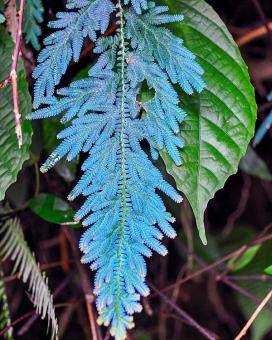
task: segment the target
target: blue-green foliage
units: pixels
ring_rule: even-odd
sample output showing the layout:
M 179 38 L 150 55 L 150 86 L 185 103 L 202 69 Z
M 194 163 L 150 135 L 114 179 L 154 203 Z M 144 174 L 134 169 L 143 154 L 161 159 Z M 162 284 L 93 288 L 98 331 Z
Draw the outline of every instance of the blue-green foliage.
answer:
M 25 40 L 27 43 L 31 43 L 32 45 L 36 50 L 40 50 L 41 45 L 40 47 L 39 38 L 42 33 L 40 25 L 43 21 L 43 14 L 44 10 L 43 5 L 41 0 L 26 0 L 24 12 L 24 14 L 23 31 L 25 35 Z
M 202 70 L 195 60 L 195 56 L 184 47 L 182 40 L 160 25 L 183 20 L 181 15 L 167 15 L 168 8 L 164 6 L 155 7 L 155 2 L 118 0 L 117 8 L 108 0 L 68 1 L 67 8 L 81 8 L 74 12 L 60 13 L 50 26 L 61 29 L 45 40 L 46 46 L 39 58 L 40 64 L 35 71 L 36 82 L 34 103 L 36 107 L 42 104 L 49 104 L 29 115 L 33 119 L 46 118 L 61 114 L 63 123 L 72 122 L 57 137 L 63 141 L 41 168 L 45 172 L 64 156 L 70 161 L 82 151 L 89 154 L 82 166 L 83 175 L 69 196 L 70 201 L 82 194 L 88 198 L 74 218 L 88 228 L 80 240 L 80 247 L 84 254 L 82 263 L 91 263 L 91 268 L 97 271 L 95 279 L 95 290 L 100 324 L 111 325 L 111 332 L 118 340 L 126 337 L 126 329 L 133 327 L 132 313 L 141 311 L 140 297 L 149 295 L 149 289 L 145 282 L 146 268 L 144 257 L 150 257 L 153 251 L 165 256 L 168 252 L 161 242 L 163 235 L 173 238 L 176 234 L 171 224 L 175 220 L 166 210 L 159 192 L 166 194 L 176 202 L 181 202 L 181 197 L 172 186 L 167 183 L 141 146 L 141 141 L 148 140 L 153 160 L 158 158 L 157 149 L 165 148 L 177 165 L 182 163 L 179 150 L 184 144 L 179 134 L 179 125 L 186 114 L 180 107 L 179 97 L 172 84 L 179 84 L 186 93 L 201 92 L 205 85 L 201 78 Z M 96 64 L 89 70 L 89 78 L 73 82 L 70 86 L 57 91 L 58 97 L 53 96 L 54 90 L 72 59 L 78 61 L 83 42 L 86 35 L 96 41 L 95 53 L 99 54 Z M 97 39 L 96 34 L 105 32 L 109 23 L 109 16 L 114 11 L 116 16 L 118 28 L 115 36 Z M 141 102 L 141 91 L 143 84 L 147 84 L 151 97 L 147 102 Z

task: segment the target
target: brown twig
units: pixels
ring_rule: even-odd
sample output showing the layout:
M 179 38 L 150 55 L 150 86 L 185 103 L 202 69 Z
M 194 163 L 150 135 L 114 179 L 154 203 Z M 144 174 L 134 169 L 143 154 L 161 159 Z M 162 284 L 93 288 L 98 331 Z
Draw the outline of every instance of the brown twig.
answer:
M 51 269 L 58 267 L 62 267 L 64 264 L 64 263 L 60 261 L 56 261 L 56 262 L 47 263 L 40 265 L 40 269 L 42 270 L 46 270 Z M 18 275 L 20 274 L 16 273 L 18 274 L 12 274 L 14 275 L 7 276 L 4 278 L 4 282 L 7 283 L 15 280 L 18 279 Z M 69 262 L 73 263 L 74 262 L 73 260 L 69 260 Z
M 89 319 L 90 327 L 92 335 L 92 339 L 95 340 L 99 340 L 100 338 L 98 331 L 97 333 L 97 328 L 94 314 L 92 305 L 94 301 L 94 297 L 90 289 L 90 285 L 88 281 L 88 278 L 83 266 L 81 265 L 80 260 L 80 256 L 79 251 L 77 247 L 74 242 L 76 238 L 75 239 L 75 234 L 73 230 L 70 230 L 64 229 L 64 232 L 70 244 L 75 257 L 77 258 L 76 264 L 81 278 L 82 286 L 84 294 L 86 307 Z
M 21 316 L 7 326 L 3 329 L 0 330 L 0 337 L 4 335 L 8 330 L 16 325 L 22 321 L 36 314 L 36 310 L 35 310 L 28 312 Z M 55 304 L 54 305 L 55 308 L 62 308 L 67 307 L 81 303 L 85 300 L 81 299 L 77 299 L 79 300 L 74 300 L 67 302 Z
M 176 281 L 175 283 L 168 286 L 160 291 L 164 293 L 171 290 L 176 287 L 185 283 L 205 273 L 209 272 L 213 269 L 217 267 L 231 258 L 239 254 L 244 250 L 245 246 L 221 258 L 215 262 L 202 268 L 199 270 L 187 276 L 186 277 Z M 149 297 L 154 297 L 158 294 L 153 294 Z
M 39 315 L 38 314 L 34 314 L 30 319 L 26 321 L 22 327 L 17 331 L 18 336 L 22 336 L 29 331 L 30 328 L 35 322 L 39 317 Z M 72 272 L 67 276 L 66 276 L 65 280 L 63 280 L 59 286 L 54 290 L 53 295 L 53 299 L 55 299 L 67 286 L 74 275 L 74 273 Z
M 235 268 L 235 267 L 242 257 L 247 250 L 253 245 L 252 242 L 249 242 L 245 247 L 241 253 L 240 253 L 235 257 L 233 261 L 227 265 L 225 270 L 218 276 L 218 280 L 220 280 L 221 277 L 226 276 L 228 272 Z M 270 228 L 271 228 L 272 224 L 268 224 L 260 234 L 258 235 L 257 240 L 262 238 L 267 232 Z
M 183 310 L 171 301 L 168 297 L 155 287 L 151 284 L 149 282 L 149 285 L 156 294 L 157 295 L 161 297 L 168 305 L 172 307 L 173 310 L 180 316 L 184 319 L 194 328 L 206 338 L 211 340 L 215 340 L 219 338 L 217 336 L 213 334 L 202 326 Z
M 95 47 L 96 46 L 95 43 L 91 42 L 81 53 L 80 55 L 80 59 L 84 58 L 85 57 L 90 53 L 92 52 L 92 51 Z M 115 24 L 114 24 L 101 36 L 105 37 L 109 36 L 115 32 L 118 26 Z M 72 65 L 76 62 L 74 62 L 72 60 L 71 65 Z
M 261 244 L 269 240 L 272 240 L 272 234 L 269 234 L 269 235 L 258 238 L 255 240 L 246 245 L 241 246 L 240 248 L 219 259 L 213 263 L 212 264 L 203 266 L 201 269 L 191 274 L 180 280 L 177 280 L 175 283 L 168 286 L 160 291 L 164 293 L 171 290 L 176 287 L 185 283 L 205 273 L 213 271 L 216 268 L 230 259 L 236 256 L 238 257 L 243 255 L 242 254 L 249 248 L 247 247 Z M 186 247 L 182 245 L 181 248 L 187 252 L 188 252 Z M 158 294 L 154 293 L 149 297 L 152 298 L 154 297 Z M 196 258 L 195 254 L 192 255 Z M 265 230 L 269 227 L 271 226 L 269 225 Z M 220 280 L 220 277 L 217 279 Z M 226 272 L 224 272 L 225 276 Z
M 244 337 L 251 326 L 255 320 L 261 312 L 265 306 L 272 297 L 272 289 L 263 300 L 257 308 L 249 320 L 241 331 L 235 339 L 235 340 L 239 340 Z
M 261 301 L 259 298 L 254 295 L 250 293 L 246 290 L 228 279 L 225 277 L 223 277 L 219 279 L 222 282 L 233 289 L 233 290 L 237 292 L 241 295 L 245 296 L 245 297 L 253 302 L 258 305 Z M 270 304 L 269 304 L 266 306 L 268 310 L 272 311 L 272 305 Z
M 254 5 L 267 31 L 267 34 L 270 35 L 271 31 L 270 27 L 269 26 L 269 22 L 265 14 L 261 5 L 260 4 L 259 0 L 252 0 L 252 2 Z
M 67 274 L 70 270 L 69 253 L 68 244 L 66 236 L 62 228 L 60 231 L 59 238 L 60 236 L 60 248 L 61 262 L 63 263 L 62 268 L 64 272 L 65 273 Z
M 241 287 L 230 281 L 226 276 L 222 276 L 219 274 L 214 278 L 218 281 L 222 281 L 221 282 L 227 285 L 240 294 L 244 296 L 253 302 L 258 305 L 261 302 L 259 298 L 253 295 Z M 206 268 L 206 263 L 200 258 L 195 254 L 193 254 L 194 257 L 197 263 L 202 267 Z M 272 304 L 271 306 L 270 304 L 266 306 L 271 312 L 272 310 Z M 216 272 L 215 268 L 213 268 L 208 272 L 215 273 L 217 273 Z M 183 247 L 183 249 L 187 254 L 188 250 L 186 247 Z
M 272 276 L 266 275 L 237 275 L 233 276 L 229 275 L 231 276 L 225 276 L 229 279 L 233 281 L 259 281 L 263 282 L 272 281 Z
M 19 148 L 21 148 L 23 142 L 22 137 L 21 117 L 20 113 L 19 104 L 18 87 L 17 78 L 17 69 L 18 61 L 20 50 L 22 34 L 23 16 L 24 8 L 25 4 L 25 0 L 21 0 L 20 4 L 19 17 L 18 26 L 16 34 L 16 42 L 14 52 L 12 58 L 12 63 L 10 75 L 11 82 L 12 86 L 13 100 L 14 107 L 15 123 L 15 129 L 18 141 Z
M 19 106 L 18 86 L 17 81 L 17 69 L 18 61 L 20 50 L 22 34 L 23 17 L 25 2 L 25 0 L 21 0 L 20 4 L 19 17 L 18 26 L 16 36 L 16 41 L 14 53 L 12 59 L 12 64 L 10 76 L 11 78 L 13 97 L 14 106 L 15 122 L 15 129 L 18 141 L 19 148 L 21 148 L 23 142 L 22 137 L 21 118 Z
M 262 26 L 251 31 L 245 34 L 236 41 L 237 45 L 240 47 L 244 46 L 251 42 L 252 41 L 262 37 L 266 36 L 268 32 L 267 31 L 267 27 L 263 25 L 264 26 Z M 272 30 L 272 22 L 269 22 L 268 25 L 269 29 Z
M 219 292 L 218 282 L 215 280 L 215 276 L 214 273 L 210 273 L 208 277 L 207 288 L 207 293 L 209 300 L 220 320 L 229 325 L 234 329 L 238 329 L 238 325 L 236 319 L 232 315 L 225 307 Z
M 22 321 L 30 317 L 36 313 L 35 309 L 34 311 L 29 312 L 25 314 L 18 318 L 3 329 L 1 330 L 0 331 L 0 336 L 3 336 L 8 330 L 16 325 Z
M 0 84 L 0 88 L 6 87 L 10 82 L 12 86 L 13 102 L 15 121 L 15 131 L 17 136 L 18 144 L 19 148 L 21 148 L 23 142 L 22 137 L 21 117 L 20 113 L 19 102 L 18 88 L 17 77 L 17 68 L 20 51 L 22 34 L 23 16 L 24 8 L 25 4 L 25 0 L 21 0 L 20 2 L 19 17 L 17 29 L 16 34 L 15 46 L 14 51 L 12 57 L 12 62 L 10 74 L 8 78 L 4 82 Z

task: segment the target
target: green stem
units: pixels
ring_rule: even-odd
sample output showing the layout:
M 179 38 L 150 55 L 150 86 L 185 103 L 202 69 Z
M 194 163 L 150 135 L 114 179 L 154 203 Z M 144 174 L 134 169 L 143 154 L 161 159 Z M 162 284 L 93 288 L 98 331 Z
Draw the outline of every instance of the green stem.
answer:
M 120 240 L 118 249 L 117 253 L 118 261 L 118 269 L 116 274 L 117 286 L 117 293 L 115 307 L 116 307 L 117 317 L 120 318 L 119 309 L 120 302 L 121 296 L 121 284 L 120 279 L 123 265 L 121 260 L 125 234 L 125 226 L 127 210 L 127 202 L 126 198 L 127 184 L 127 178 L 125 162 L 126 162 L 125 148 L 125 127 L 126 123 L 125 106 L 125 48 L 124 27 L 124 23 L 123 10 L 121 0 L 118 0 L 118 5 L 120 16 L 120 36 L 121 58 L 120 74 L 121 92 L 120 103 L 121 125 L 120 141 L 121 145 L 121 169 L 123 182 L 122 183 L 122 197 L 121 195 L 123 209 L 122 214 L 122 218 L 120 226 Z

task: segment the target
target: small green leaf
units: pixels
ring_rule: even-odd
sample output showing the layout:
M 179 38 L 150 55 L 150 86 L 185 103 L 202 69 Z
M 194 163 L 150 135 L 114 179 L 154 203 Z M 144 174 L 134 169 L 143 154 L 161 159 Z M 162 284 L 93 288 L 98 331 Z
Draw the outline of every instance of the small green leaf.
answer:
M 20 112 L 22 116 L 21 120 L 23 137 L 23 145 L 19 150 L 17 138 L 15 131 L 15 125 L 13 107 L 13 102 L 12 89 L 10 85 L 0 90 L 0 165 L 0 200 L 4 199 L 5 193 L 12 183 L 16 181 L 18 173 L 21 169 L 23 164 L 29 157 L 29 150 L 31 142 L 32 130 L 30 121 L 25 120 L 25 115 L 31 111 L 31 98 L 29 92 L 22 60 L 19 60 L 17 74 Z M 0 83 L 8 78 L 10 72 L 12 57 L 14 46 L 10 36 L 5 32 L 3 27 L 0 26 Z
M 237 271 L 247 266 L 254 258 L 259 250 L 261 246 L 262 245 L 255 245 L 257 246 L 250 247 L 241 257 L 235 264 L 234 268 L 232 268 L 233 271 Z M 228 262 L 228 266 L 232 266 L 233 263 L 236 262 L 237 258 L 237 256 L 235 256 Z
M 58 224 L 62 224 L 76 228 L 80 227 L 80 225 L 73 222 L 73 220 L 75 213 L 71 208 L 65 201 L 58 197 L 53 195 L 44 193 L 39 195 L 35 197 L 29 201 L 29 206 L 32 211 L 41 218 L 49 222 Z
M 264 269 L 264 272 L 268 274 L 268 275 L 272 275 L 272 265 L 269 266 Z
M 180 133 L 185 142 L 185 147 L 180 151 L 184 163 L 177 167 L 165 152 L 161 153 L 166 165 L 167 170 L 176 180 L 177 188 L 184 193 L 191 205 L 195 215 L 200 236 L 204 244 L 207 244 L 204 223 L 204 213 L 208 203 L 214 196 L 217 191 L 223 187 L 229 176 L 237 172 L 239 162 L 246 152 L 250 139 L 253 138 L 256 119 L 256 105 L 253 87 L 250 82 L 248 71 L 237 46 L 224 24 L 211 7 L 204 0 L 158 0 L 160 4 L 168 5 L 173 12 L 184 14 L 184 22 L 172 25 L 174 33 L 183 39 L 186 45 L 196 56 L 197 60 L 204 70 L 204 77 L 207 87 L 202 93 L 188 96 L 183 93 L 180 94 L 182 105 L 188 115 L 181 126 Z
M 246 173 L 264 180 L 271 181 L 272 179 L 272 175 L 264 161 L 261 159 L 252 147 L 249 147 L 246 154 L 240 163 L 239 168 Z

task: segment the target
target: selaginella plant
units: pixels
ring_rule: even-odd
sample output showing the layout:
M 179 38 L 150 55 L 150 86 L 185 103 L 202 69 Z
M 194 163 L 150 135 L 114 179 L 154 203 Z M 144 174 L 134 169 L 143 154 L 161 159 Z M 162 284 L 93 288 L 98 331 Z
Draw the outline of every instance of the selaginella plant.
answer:
M 117 339 L 125 339 L 127 330 L 133 327 L 133 313 L 141 311 L 140 296 L 147 296 L 150 290 L 145 282 L 146 272 L 145 257 L 150 257 L 153 251 L 163 255 L 168 253 L 161 241 L 164 234 L 172 239 L 177 235 L 171 224 L 175 220 L 167 210 L 160 195 L 160 191 L 179 204 L 182 200 L 181 195 L 166 181 L 151 161 L 159 158 L 158 150 L 165 149 L 177 166 L 182 163 L 179 150 L 185 144 L 179 134 L 179 126 L 185 116 L 176 89 L 177 85 L 186 93 L 201 92 L 205 86 L 202 76 L 203 72 L 192 53 L 185 47 L 182 40 L 171 32 L 165 24 L 183 21 L 183 15 L 169 15 L 167 6 L 158 6 L 152 1 L 140 0 L 68 0 L 66 6 L 69 11 L 57 13 L 57 21 L 50 22 L 49 27 L 57 30 L 45 39 L 45 46 L 38 58 L 39 63 L 33 75 L 36 80 L 34 102 L 35 111 L 28 115 L 31 120 L 62 115 L 61 122 L 70 125 L 57 135 L 62 141 L 42 167 L 41 171 L 46 172 L 65 156 L 70 161 L 82 151 L 89 154 L 82 166 L 84 174 L 68 197 L 70 201 L 81 195 L 87 199 L 74 218 L 88 228 L 79 242 L 83 254 L 82 263 L 91 263 L 91 268 L 96 271 L 94 291 L 97 296 L 98 324 L 111 325 L 111 334 Z M 89 38 L 97 44 L 93 52 L 99 55 L 87 78 L 73 82 L 67 87 L 55 90 L 71 61 L 78 62 L 85 38 Z M 109 26 L 110 17 L 116 18 L 117 31 L 110 37 L 102 36 Z M 142 149 L 144 139 L 150 144 L 150 154 Z

